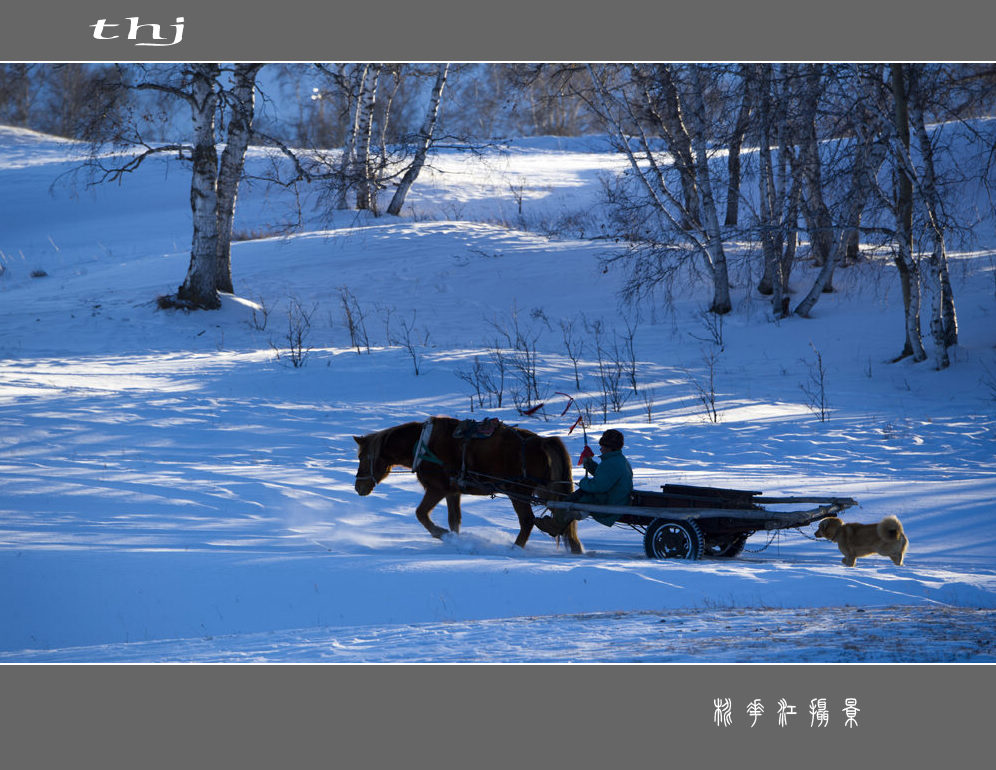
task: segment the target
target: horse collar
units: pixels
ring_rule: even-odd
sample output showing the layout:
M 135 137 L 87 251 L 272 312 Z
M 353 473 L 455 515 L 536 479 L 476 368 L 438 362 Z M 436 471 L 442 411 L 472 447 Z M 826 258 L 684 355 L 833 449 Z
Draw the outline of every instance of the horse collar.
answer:
M 432 462 L 442 466 L 443 462 L 439 459 L 437 455 L 430 450 L 429 443 L 433 425 L 433 419 L 430 417 L 423 425 L 419 438 L 414 448 L 413 453 L 412 472 L 415 473 L 423 461 Z

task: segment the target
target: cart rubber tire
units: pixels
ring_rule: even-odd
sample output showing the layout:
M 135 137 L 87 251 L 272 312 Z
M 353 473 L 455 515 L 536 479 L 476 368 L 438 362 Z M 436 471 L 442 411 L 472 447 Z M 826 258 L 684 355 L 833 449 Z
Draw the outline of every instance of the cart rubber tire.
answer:
M 746 542 L 750 535 L 748 534 L 741 534 L 730 537 L 719 539 L 707 544 L 704 549 L 704 554 L 711 557 L 730 558 L 736 557 L 743 552 Z
M 703 555 L 704 538 L 698 525 L 692 520 L 655 519 L 647 528 L 644 538 L 645 552 L 648 557 L 654 559 L 676 558 L 692 560 L 700 559 Z

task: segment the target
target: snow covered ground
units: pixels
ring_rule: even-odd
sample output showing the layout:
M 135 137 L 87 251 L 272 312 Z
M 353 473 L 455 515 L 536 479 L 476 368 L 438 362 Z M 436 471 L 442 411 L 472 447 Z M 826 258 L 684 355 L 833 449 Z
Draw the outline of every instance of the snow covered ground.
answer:
M 598 140 L 534 140 L 484 159 L 448 154 L 414 187 L 404 218 L 339 215 L 331 225 L 305 209 L 305 227 L 280 235 L 295 216 L 290 195 L 256 186 L 242 191 L 236 229 L 253 237 L 232 248 L 236 290 L 219 312 L 187 314 L 156 309 L 155 297 L 173 291 L 185 275 L 190 237 L 189 172 L 173 160 L 149 162 L 120 185 L 70 189 L 62 176 L 76 165 L 73 144 L 15 129 L 0 129 L 0 662 L 235 661 L 308 662 L 649 662 L 992 661 L 996 655 L 996 253 L 991 221 L 980 227 L 976 249 L 951 254 L 961 338 L 948 371 L 890 360 L 901 346 L 902 310 L 898 281 L 887 260 L 871 260 L 837 274 L 838 293 L 822 297 L 811 320 L 770 321 L 744 261 L 735 261 L 735 311 L 724 320 L 722 350 L 701 318 L 705 288 L 686 289 L 670 309 L 661 301 L 634 309 L 618 302 L 626 271 L 599 261 L 618 246 L 600 237 L 600 177 L 623 168 Z M 624 431 L 638 489 L 669 482 L 743 488 L 775 495 L 849 495 L 861 502 L 844 519 L 869 522 L 896 513 L 905 524 L 911 547 L 902 568 L 875 556 L 843 568 L 835 545 L 811 538 L 813 527 L 752 536 L 742 557 L 691 562 L 647 560 L 637 532 L 583 521 L 584 556 L 573 556 L 536 530 L 524 550 L 512 545 L 518 523 L 507 500 L 465 497 L 462 533 L 434 541 L 413 517 L 421 493 L 412 474 L 398 469 L 368 498 L 355 494 L 356 436 L 430 415 L 495 416 L 565 440 L 575 458 L 583 446 L 560 391 L 592 407 L 594 435 L 609 426 Z M 470 387 L 460 376 L 514 322 L 537 337 L 545 408 L 532 418 L 517 414 L 509 392 L 502 408 L 474 408 Z M 607 339 L 633 328 L 640 393 L 602 422 L 592 339 L 587 334 L 578 390 L 560 324 L 573 321 L 581 338 L 585 323 L 601 322 Z M 287 353 L 288 313 L 297 306 L 311 315 L 305 366 L 293 367 Z M 828 422 L 817 419 L 806 393 L 819 351 L 827 370 Z M 344 293 L 362 313 L 370 346 L 353 347 L 341 311 Z M 713 357 L 719 422 L 708 421 L 698 393 Z M 792 288 L 808 289 L 809 267 L 798 267 Z M 407 326 L 412 350 L 399 343 Z

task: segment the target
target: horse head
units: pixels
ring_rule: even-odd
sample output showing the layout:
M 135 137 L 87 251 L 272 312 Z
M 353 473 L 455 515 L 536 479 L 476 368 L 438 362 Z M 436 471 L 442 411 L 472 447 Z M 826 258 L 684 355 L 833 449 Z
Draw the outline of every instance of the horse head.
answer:
M 356 492 L 361 496 L 369 495 L 375 487 L 379 483 L 388 475 L 391 465 L 381 457 L 380 447 L 382 443 L 380 434 L 373 434 L 354 438 L 358 446 L 358 468 L 354 484 Z

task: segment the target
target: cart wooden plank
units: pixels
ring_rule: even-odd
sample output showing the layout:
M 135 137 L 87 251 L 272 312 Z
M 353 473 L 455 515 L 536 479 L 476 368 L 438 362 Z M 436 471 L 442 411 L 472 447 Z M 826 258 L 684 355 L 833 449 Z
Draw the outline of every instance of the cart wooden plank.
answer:
M 546 506 L 551 509 L 579 514 L 583 518 L 592 515 L 627 515 L 650 519 L 694 519 L 729 518 L 757 524 L 757 529 L 773 529 L 804 525 L 818 519 L 833 515 L 858 503 L 850 498 L 772 498 L 767 502 L 813 502 L 822 503 L 819 507 L 798 511 L 775 511 L 763 509 L 706 508 L 630 506 L 613 506 L 564 501 L 547 501 Z

